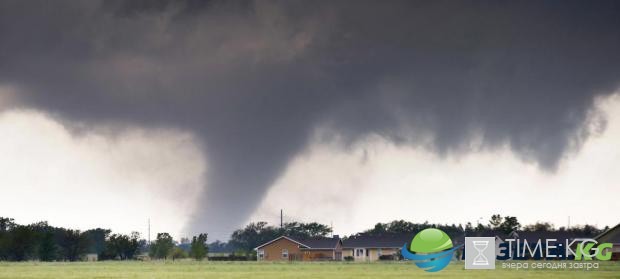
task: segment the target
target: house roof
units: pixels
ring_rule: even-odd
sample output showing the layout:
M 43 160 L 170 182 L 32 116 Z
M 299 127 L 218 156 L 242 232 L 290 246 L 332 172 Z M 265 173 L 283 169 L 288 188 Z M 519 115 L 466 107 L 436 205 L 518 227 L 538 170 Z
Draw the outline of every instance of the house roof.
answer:
M 406 234 L 399 234 L 381 235 L 381 236 L 361 234 L 356 236 L 351 237 L 343 241 L 343 247 L 346 248 L 401 248 L 404 244 L 409 243 L 412 239 L 414 235 Z
M 283 238 L 298 244 L 300 248 L 305 249 L 334 249 L 341 240 L 338 238 L 322 238 L 300 239 L 295 239 L 291 237 L 287 236 L 281 236 L 270 241 L 256 247 L 255 250 L 270 244 L 278 240 Z
M 314 239 L 302 239 L 298 240 L 299 242 L 305 244 L 303 245 L 307 247 L 300 247 L 303 249 L 334 249 L 341 240 L 338 238 L 316 238 Z
M 306 246 L 302 243 L 298 242 L 298 241 L 286 236 L 281 236 L 272 240 L 260 245 L 253 249 L 255 249 L 255 250 L 259 248 L 263 247 L 272 243 L 278 240 L 283 238 L 298 244 L 301 246 Z
M 597 236 L 594 238 L 598 241 L 601 242 L 620 243 L 620 223 L 612 228 L 611 228 Z

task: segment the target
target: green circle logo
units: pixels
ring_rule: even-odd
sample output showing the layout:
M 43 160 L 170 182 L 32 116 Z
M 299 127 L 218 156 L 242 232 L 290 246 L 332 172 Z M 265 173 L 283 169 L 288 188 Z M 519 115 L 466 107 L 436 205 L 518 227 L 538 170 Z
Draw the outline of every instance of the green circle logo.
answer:
M 452 241 L 448 235 L 444 232 L 438 229 L 433 228 L 429 228 L 424 230 L 420 232 L 415 236 L 411 242 L 411 250 L 416 253 L 433 253 L 442 251 L 453 247 Z
M 454 247 L 450 238 L 446 233 L 438 229 L 433 228 L 429 228 L 421 231 L 412 238 L 410 247 L 411 251 L 407 248 L 406 242 L 401 250 L 402 256 L 406 259 L 414 261 L 417 266 L 428 272 L 434 272 L 444 269 L 449 263 L 455 250 L 460 247 Z

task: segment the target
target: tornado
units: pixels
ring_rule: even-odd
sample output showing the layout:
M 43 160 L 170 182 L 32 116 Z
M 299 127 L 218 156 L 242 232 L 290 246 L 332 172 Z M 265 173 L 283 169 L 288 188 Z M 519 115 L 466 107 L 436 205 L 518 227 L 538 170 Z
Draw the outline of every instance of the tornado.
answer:
M 421 145 L 441 155 L 452 156 L 507 146 L 521 159 L 553 173 L 564 158 L 577 150 L 592 133 L 593 102 L 618 90 L 620 78 L 620 6 L 617 1 L 564 1 L 561 6 L 549 1 L 521 2 L 479 1 L 444 2 L 440 1 L 345 1 L 331 2 L 287 1 L 189 1 L 1 1 L 0 6 L 0 86 L 10 86 L 18 92 L 14 98 L 18 106 L 43 110 L 64 123 L 81 123 L 83 128 L 100 125 L 174 128 L 192 132 L 200 142 L 208 165 L 204 186 L 186 231 L 192 233 L 209 232 L 212 239 L 226 239 L 233 230 L 243 225 L 293 158 L 302 152 L 317 129 L 325 129 L 352 144 L 370 134 L 378 134 L 400 145 Z M 594 124 L 604 130 L 604 117 Z

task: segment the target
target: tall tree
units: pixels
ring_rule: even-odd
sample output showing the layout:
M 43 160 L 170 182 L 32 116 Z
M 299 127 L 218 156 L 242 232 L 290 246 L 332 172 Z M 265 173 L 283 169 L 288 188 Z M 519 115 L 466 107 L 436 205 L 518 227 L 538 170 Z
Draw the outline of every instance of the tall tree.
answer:
M 217 253 L 233 252 L 234 248 L 232 244 L 228 242 L 222 242 L 218 240 L 216 240 L 216 241 L 209 244 L 208 247 L 208 252 Z
M 7 232 L 16 226 L 16 225 L 13 218 L 1 217 L 0 218 L 0 233 L 3 232 Z
M 37 246 L 35 233 L 30 226 L 17 225 L 13 229 L 9 231 L 8 244 L 8 255 L 10 259 L 17 261 L 22 261 L 32 259 L 36 251 L 36 246 Z
M 62 254 L 65 260 L 72 261 L 77 261 L 82 256 L 86 253 L 89 243 L 89 241 L 85 234 L 78 230 L 67 229 L 63 229 L 61 233 L 61 237 L 60 244 Z
M 491 228 L 492 229 L 498 229 L 501 224 L 503 221 L 502 216 L 498 214 L 493 214 L 495 215 L 492 215 L 490 220 L 489 221 L 489 225 Z
M 44 261 L 52 261 L 56 259 L 57 246 L 54 240 L 54 232 L 51 230 L 47 231 L 44 231 L 41 236 L 40 240 L 40 244 L 38 250 L 39 260 Z
M 504 221 L 500 224 L 499 228 L 503 233 L 508 234 L 519 229 L 520 227 L 521 226 L 516 217 L 508 216 L 504 216 Z
M 414 223 L 403 220 L 395 220 L 388 223 L 377 223 L 373 229 L 367 230 L 363 232 L 363 234 L 378 235 L 378 236 L 386 234 L 408 234 L 415 233 L 425 228 L 434 226 L 427 222 L 423 223 Z
M 113 234 L 108 237 L 106 241 L 106 245 L 105 254 L 112 259 L 118 259 L 122 260 L 123 258 L 121 246 L 122 246 L 122 235 L 117 234 Z
M 9 260 L 9 252 L 10 238 L 9 240 L 10 235 L 9 232 L 14 228 L 15 224 L 13 219 L 12 218 L 0 217 L 0 261 L 7 260 Z
M 554 231 L 554 228 L 553 224 L 546 222 L 537 222 L 534 224 L 526 225 L 524 228 L 524 230 L 528 231 L 532 231 L 545 232 Z
M 164 259 L 168 257 L 174 247 L 174 242 L 172 237 L 167 233 L 158 233 L 157 236 L 156 241 L 152 244 L 150 248 L 151 248 L 149 253 L 151 257 L 158 259 Z
M 314 222 L 310 223 L 290 222 L 284 224 L 282 229 L 273 229 L 280 235 L 285 235 L 290 237 L 302 239 L 307 238 L 324 237 L 331 233 L 331 228 L 325 225 Z
M 230 243 L 236 250 L 240 250 L 246 253 L 249 253 L 257 246 L 273 239 L 283 234 L 277 229 L 271 226 L 267 226 L 267 222 L 249 223 L 245 228 L 238 230 L 234 231 L 230 237 Z
M 201 260 L 205 258 L 208 253 L 207 237 L 207 233 L 202 233 L 197 236 L 193 236 L 191 243 L 190 256 L 195 259 L 197 260 Z
M 271 226 L 267 226 L 266 222 L 249 223 L 244 229 L 236 230 L 231 236 L 230 242 L 235 248 L 243 251 L 247 253 L 252 251 L 257 246 L 273 239 L 281 235 L 282 235 L 280 231 Z
M 98 255 L 100 259 L 110 258 L 111 257 L 105 254 L 106 250 L 106 242 L 108 238 L 112 231 L 108 229 L 97 228 L 95 229 L 91 229 L 84 232 L 87 238 L 90 245 L 87 250 L 88 253 L 93 253 Z
M 138 253 L 141 246 L 141 243 L 140 234 L 141 233 L 133 231 L 129 237 L 127 245 L 125 246 L 124 253 L 126 255 L 127 259 L 133 259 L 137 253 Z
M 105 255 L 113 259 L 121 259 L 119 260 L 133 259 L 135 255 L 140 247 L 140 234 L 137 232 L 132 232 L 132 235 L 114 234 L 110 235 L 106 241 L 106 250 Z
M 311 222 L 313 223 L 305 223 L 300 224 L 300 227 L 301 231 L 309 237 L 324 237 L 328 235 L 332 232 L 332 228 L 326 225 L 317 223 L 315 222 Z
M 50 226 L 45 220 L 44 221 L 31 224 L 28 227 L 33 231 L 35 239 L 34 238 L 36 248 L 35 249 L 35 253 L 39 260 L 44 261 L 54 261 L 57 257 L 57 253 L 56 255 L 57 247 L 54 235 L 56 229 Z

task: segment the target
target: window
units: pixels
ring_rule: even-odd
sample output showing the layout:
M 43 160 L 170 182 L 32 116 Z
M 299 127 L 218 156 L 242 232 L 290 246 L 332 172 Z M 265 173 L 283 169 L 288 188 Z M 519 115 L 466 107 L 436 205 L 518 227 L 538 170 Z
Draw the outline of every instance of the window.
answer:
M 356 249 L 356 257 L 360 257 L 364 256 L 364 249 Z
M 382 255 L 382 249 L 380 248 L 378 248 L 377 253 L 378 257 L 381 257 Z
M 284 259 L 288 259 L 289 255 L 288 253 L 288 249 L 282 249 L 282 258 Z
M 259 251 L 258 249 L 258 257 L 260 260 L 264 259 L 264 250 L 260 249 Z

